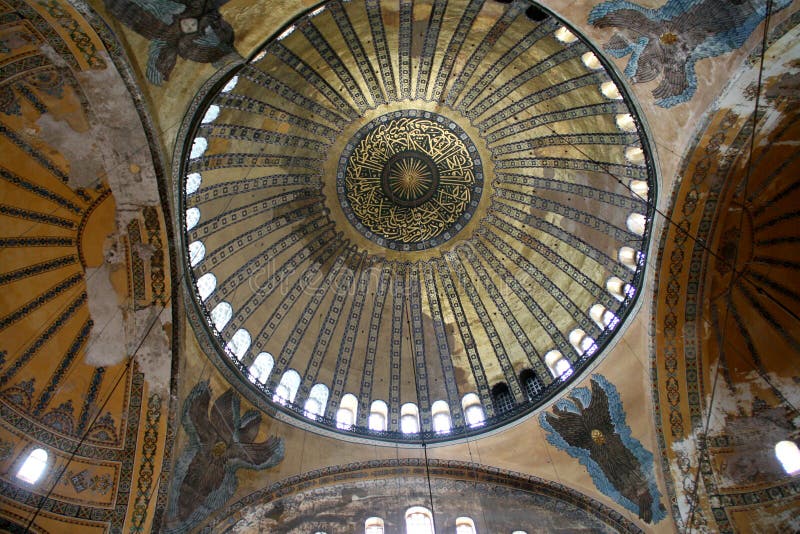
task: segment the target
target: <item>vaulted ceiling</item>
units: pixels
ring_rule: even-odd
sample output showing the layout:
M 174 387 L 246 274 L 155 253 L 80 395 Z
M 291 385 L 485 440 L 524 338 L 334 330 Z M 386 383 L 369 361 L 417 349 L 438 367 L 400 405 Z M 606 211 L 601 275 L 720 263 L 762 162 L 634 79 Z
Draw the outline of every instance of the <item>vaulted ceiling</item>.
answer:
M 454 530 L 456 516 L 471 516 L 479 532 L 569 528 L 608 531 L 762 532 L 797 529 L 797 481 L 782 470 L 772 450 L 778 440 L 798 440 L 800 301 L 796 288 L 798 29 L 800 2 L 572 2 L 420 1 L 152 3 L 118 0 L 79 5 L 55 1 L 0 0 L 0 441 L 0 528 L 10 531 L 196 531 L 355 532 L 372 516 L 382 516 L 387 532 L 403 532 L 404 510 L 413 505 L 432 509 L 438 531 Z M 49 453 L 44 476 L 32 484 L 17 477 L 26 457 L 37 447 Z M 284 372 L 293 368 L 301 378 L 294 402 L 272 400 Z M 482 426 L 466 425 L 461 398 L 474 392 L 488 419 Z M 369 404 L 379 399 L 388 403 L 388 432 L 368 431 Z M 335 413 L 347 393 L 358 399 L 353 429 L 336 428 Z M 455 429 L 433 433 L 431 404 L 446 400 Z M 401 406 L 410 402 L 418 408 L 422 432 L 400 433 Z M 315 383 L 330 391 L 320 418 L 303 410 Z M 554 379 L 546 355 L 556 349 L 575 370 L 566 380 Z M 528 396 L 521 377 L 528 368 L 538 375 L 545 393 Z M 250 376 L 259 353 L 270 352 L 275 364 L 265 376 Z M 511 404 L 504 412 L 491 393 L 500 382 L 509 388 Z M 221 325 L 213 311 L 221 301 L 230 304 L 233 318 Z M 211 293 L 200 295 L 197 281 L 208 272 L 217 278 Z M 242 354 L 232 339 L 240 329 L 252 338 Z M 596 303 L 616 316 L 607 322 L 589 312 Z

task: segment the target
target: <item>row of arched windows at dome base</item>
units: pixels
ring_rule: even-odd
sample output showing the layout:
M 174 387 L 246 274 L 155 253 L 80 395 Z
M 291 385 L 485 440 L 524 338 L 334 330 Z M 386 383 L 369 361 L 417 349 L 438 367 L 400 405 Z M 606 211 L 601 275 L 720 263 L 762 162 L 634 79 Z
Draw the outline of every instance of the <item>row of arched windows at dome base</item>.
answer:
M 415 506 L 406 510 L 405 515 L 405 520 L 406 534 L 435 534 L 433 520 L 433 516 L 430 510 L 421 506 Z M 470 517 L 463 516 L 456 519 L 453 526 L 455 534 L 478 534 L 474 522 Z M 370 517 L 365 521 L 364 528 L 364 534 L 384 534 L 384 522 L 382 518 L 378 517 Z M 515 530 L 510 534 L 528 534 L 523 530 Z M 318 531 L 313 534 L 327 534 L 322 531 Z

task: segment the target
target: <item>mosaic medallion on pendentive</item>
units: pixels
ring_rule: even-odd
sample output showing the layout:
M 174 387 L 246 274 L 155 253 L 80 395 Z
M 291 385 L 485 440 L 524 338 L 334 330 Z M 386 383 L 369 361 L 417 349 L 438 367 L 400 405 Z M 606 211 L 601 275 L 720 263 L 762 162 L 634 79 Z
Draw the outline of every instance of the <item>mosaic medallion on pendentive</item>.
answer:
M 440 245 L 453 237 L 468 223 L 478 205 L 483 187 L 483 169 L 476 147 L 466 133 L 454 122 L 436 113 L 416 110 L 403 110 L 382 115 L 361 128 L 347 144 L 340 158 L 337 174 L 337 192 L 342 208 L 348 219 L 359 232 L 374 243 L 395 250 L 422 250 Z

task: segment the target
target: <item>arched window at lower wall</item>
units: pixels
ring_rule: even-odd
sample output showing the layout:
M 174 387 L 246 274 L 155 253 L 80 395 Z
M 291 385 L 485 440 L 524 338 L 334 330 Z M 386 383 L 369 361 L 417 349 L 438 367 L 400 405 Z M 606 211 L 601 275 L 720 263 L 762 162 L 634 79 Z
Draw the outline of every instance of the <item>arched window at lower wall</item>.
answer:
M 428 509 L 420 506 L 408 508 L 405 515 L 406 529 L 406 534 L 435 534 L 432 514 Z
M 467 517 L 460 517 L 456 519 L 456 534 L 477 534 L 474 522 L 471 518 Z
M 365 534 L 384 534 L 384 522 L 381 518 L 377 517 L 369 517 L 365 522 Z

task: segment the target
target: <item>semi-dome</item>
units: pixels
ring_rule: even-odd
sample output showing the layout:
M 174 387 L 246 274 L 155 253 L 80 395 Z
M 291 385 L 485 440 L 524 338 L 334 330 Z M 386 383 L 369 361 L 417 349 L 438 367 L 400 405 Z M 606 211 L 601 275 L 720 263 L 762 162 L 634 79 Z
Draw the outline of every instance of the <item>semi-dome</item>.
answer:
M 393 441 L 426 442 L 451 439 L 495 428 L 534 410 L 567 385 L 589 362 L 601 356 L 633 307 L 643 277 L 656 184 L 643 127 L 623 85 L 599 51 L 555 15 L 529 2 L 336 0 L 323 3 L 278 31 L 255 56 L 226 75 L 197 107 L 181 170 L 185 257 L 195 302 L 215 343 L 210 357 L 223 357 L 238 373 L 240 385 L 306 425 Z

